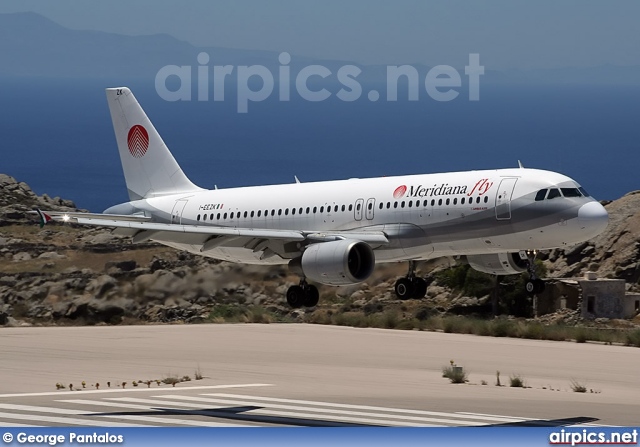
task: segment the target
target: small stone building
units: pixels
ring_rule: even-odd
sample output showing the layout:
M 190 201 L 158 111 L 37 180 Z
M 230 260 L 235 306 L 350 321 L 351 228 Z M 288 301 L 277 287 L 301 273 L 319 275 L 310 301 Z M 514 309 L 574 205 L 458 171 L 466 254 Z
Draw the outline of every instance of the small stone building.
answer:
M 545 292 L 536 297 L 534 304 L 534 312 L 537 317 L 566 308 L 580 311 L 580 317 L 587 319 L 604 318 L 627 319 L 632 318 L 640 313 L 640 294 L 634 294 L 626 293 L 625 281 L 621 279 L 598 278 L 594 272 L 586 272 L 582 278 L 548 280 Z

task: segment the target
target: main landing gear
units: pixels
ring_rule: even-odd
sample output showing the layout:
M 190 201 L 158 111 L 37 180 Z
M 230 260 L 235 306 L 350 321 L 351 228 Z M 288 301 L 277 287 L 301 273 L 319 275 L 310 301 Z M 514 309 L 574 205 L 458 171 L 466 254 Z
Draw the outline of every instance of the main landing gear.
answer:
M 309 307 L 313 307 L 317 305 L 319 300 L 319 292 L 316 286 L 308 284 L 305 279 L 301 279 L 300 284 L 296 286 L 292 286 L 287 290 L 286 297 L 288 303 L 292 308 Z
M 423 298 L 426 294 L 428 284 L 426 280 L 415 276 L 415 261 L 409 261 L 409 270 L 406 277 L 400 278 L 395 284 L 394 288 L 397 298 L 403 300 L 412 299 L 410 298 L 418 299 Z
M 529 276 L 529 280 L 525 284 L 525 289 L 528 296 L 532 297 L 537 294 L 542 293 L 545 289 L 545 284 L 543 280 L 537 277 L 535 270 L 535 260 L 537 253 L 533 251 L 526 252 L 527 262 L 527 269 Z

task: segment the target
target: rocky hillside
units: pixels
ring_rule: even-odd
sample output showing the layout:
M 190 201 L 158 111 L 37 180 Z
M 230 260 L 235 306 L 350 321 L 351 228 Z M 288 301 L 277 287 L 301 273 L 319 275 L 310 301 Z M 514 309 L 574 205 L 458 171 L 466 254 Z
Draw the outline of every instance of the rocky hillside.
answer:
M 36 207 L 59 210 L 77 210 L 72 201 L 36 195 L 28 186 L 6 175 L 0 175 L 0 325 L 49 324 L 109 324 L 155 322 L 254 321 L 258 322 L 281 321 L 336 322 L 337 315 L 363 315 L 369 318 L 422 319 L 467 306 L 476 306 L 488 302 L 488 297 L 475 297 L 452 291 L 435 280 L 430 286 L 427 299 L 399 302 L 392 292 L 394 281 L 406 272 L 406 264 L 380 265 L 367 283 L 348 287 L 321 287 L 321 302 L 316 309 L 290 310 L 284 299 L 285 289 L 299 280 L 284 267 L 242 266 L 195 256 L 153 243 L 132 245 L 128 238 L 115 237 L 108 230 L 94 229 L 67 224 L 51 223 L 40 230 L 35 218 L 26 213 Z M 567 251 L 554 250 L 544 260 L 551 277 L 577 276 L 587 269 L 598 271 L 600 275 L 627 279 L 630 288 L 637 288 L 639 276 L 640 194 L 631 193 L 607 205 L 612 220 L 609 228 L 598 238 Z M 431 276 L 448 266 L 446 259 L 420 266 L 418 274 Z

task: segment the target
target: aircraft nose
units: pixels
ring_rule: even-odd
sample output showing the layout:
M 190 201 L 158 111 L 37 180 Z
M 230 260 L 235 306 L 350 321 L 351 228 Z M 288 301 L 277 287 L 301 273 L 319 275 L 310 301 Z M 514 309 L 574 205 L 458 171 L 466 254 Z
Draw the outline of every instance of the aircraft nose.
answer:
M 581 228 L 588 231 L 593 237 L 598 235 L 604 231 L 608 224 L 609 217 L 607 211 L 601 204 L 595 201 L 592 201 L 581 206 L 578 211 L 578 218 Z

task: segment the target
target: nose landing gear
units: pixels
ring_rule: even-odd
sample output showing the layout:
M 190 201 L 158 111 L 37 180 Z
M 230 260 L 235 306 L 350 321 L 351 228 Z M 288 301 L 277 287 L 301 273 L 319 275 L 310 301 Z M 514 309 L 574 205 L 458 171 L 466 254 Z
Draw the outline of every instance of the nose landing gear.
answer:
M 537 277 L 535 270 L 535 259 L 537 255 L 537 251 L 526 251 L 527 263 L 527 271 L 529 275 L 529 280 L 525 284 L 525 290 L 527 294 L 531 297 L 537 294 L 542 293 L 545 289 L 545 284 L 543 280 Z

